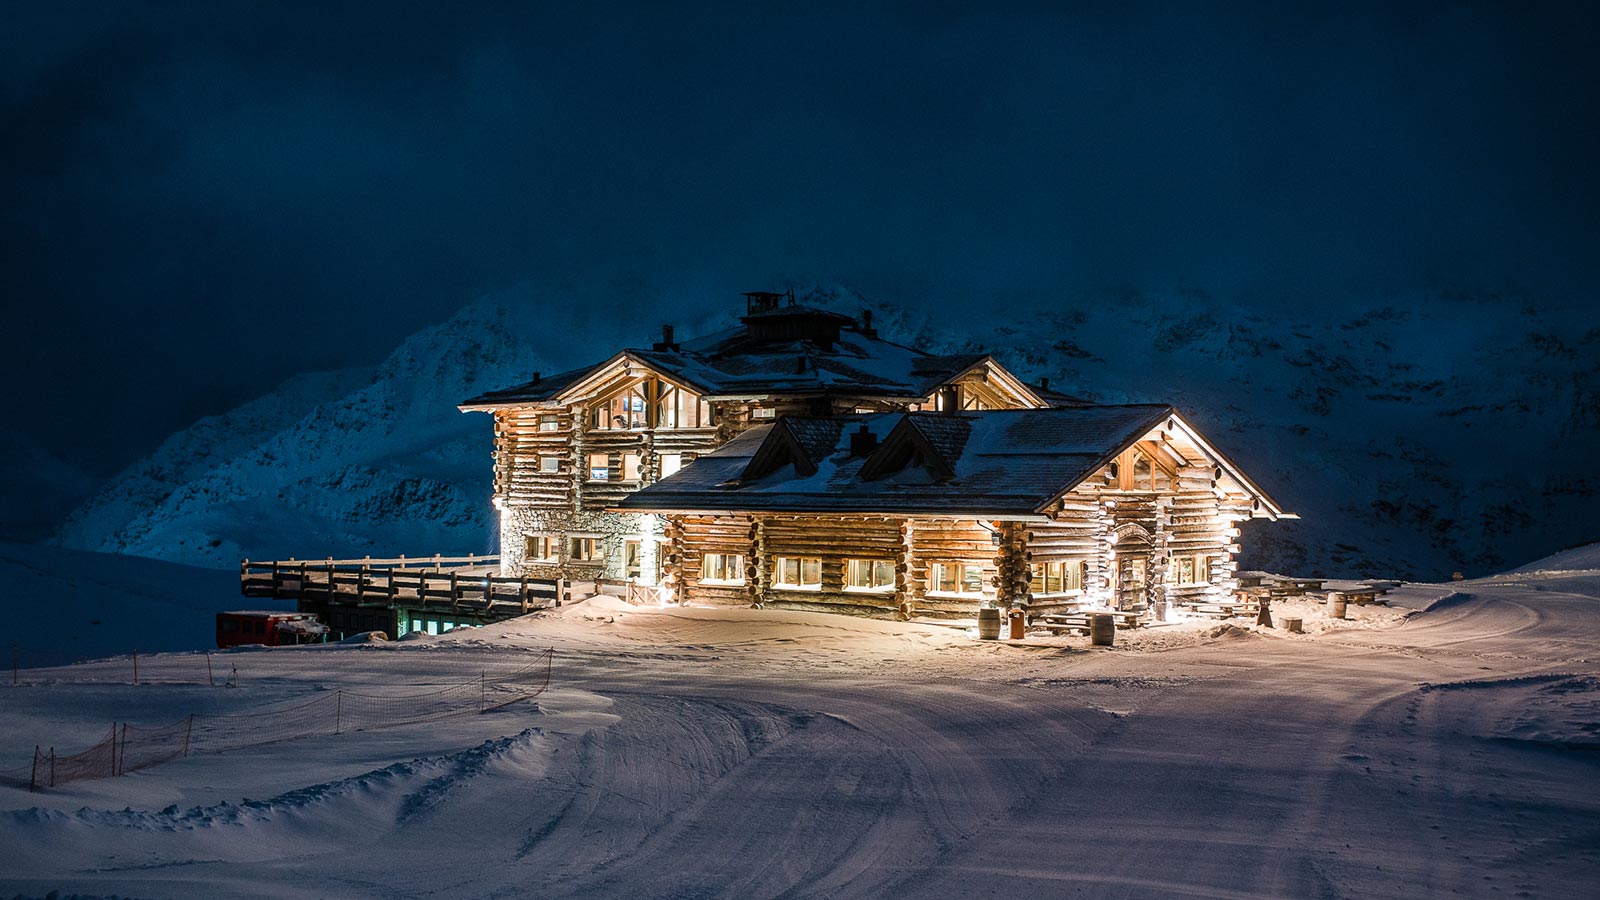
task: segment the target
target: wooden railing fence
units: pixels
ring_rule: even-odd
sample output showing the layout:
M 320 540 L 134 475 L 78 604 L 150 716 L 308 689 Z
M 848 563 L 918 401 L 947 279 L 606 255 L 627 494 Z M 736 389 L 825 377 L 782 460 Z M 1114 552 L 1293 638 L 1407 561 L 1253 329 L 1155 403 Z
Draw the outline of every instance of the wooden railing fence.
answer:
M 570 601 L 570 586 L 563 580 L 499 575 L 499 555 L 470 555 L 462 557 L 428 557 L 365 558 L 337 560 L 242 561 L 240 567 L 241 592 L 244 596 L 314 600 L 349 606 L 384 607 L 404 606 L 421 610 L 446 610 L 491 615 L 516 615 Z

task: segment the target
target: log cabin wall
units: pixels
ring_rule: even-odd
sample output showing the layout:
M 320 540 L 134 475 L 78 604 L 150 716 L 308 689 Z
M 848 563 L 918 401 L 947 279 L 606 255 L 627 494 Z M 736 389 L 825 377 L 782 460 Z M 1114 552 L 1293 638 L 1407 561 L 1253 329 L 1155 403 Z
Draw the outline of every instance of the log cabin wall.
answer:
M 591 429 L 587 405 L 571 405 L 498 410 L 495 414 L 495 496 L 500 510 L 502 573 L 583 580 L 628 578 L 626 542 L 638 540 L 643 563 L 638 574 L 646 584 L 654 580 L 653 561 L 661 533 L 653 518 L 606 512 L 607 508 L 661 476 L 663 457 L 676 454 L 680 467 L 722 443 L 718 428 Z M 574 558 L 572 537 L 592 537 L 600 542 L 597 559 Z M 530 537 L 550 537 L 549 555 L 536 558 L 528 555 Z M 605 477 L 593 478 L 595 468 L 604 457 Z
M 672 543 L 667 562 L 670 567 L 670 588 L 682 587 L 682 595 L 688 602 L 715 605 L 750 606 L 755 602 L 759 584 L 757 561 L 759 557 L 757 524 L 751 517 L 735 515 L 686 515 L 671 517 L 672 523 L 668 532 Z M 737 578 L 708 579 L 705 567 L 705 556 L 712 553 L 738 558 Z
M 999 560 L 1003 547 L 995 542 L 995 533 L 972 520 L 918 519 L 909 520 L 908 596 L 904 598 L 902 613 L 905 617 L 952 618 L 976 618 L 979 606 L 998 595 L 994 582 L 999 576 Z M 981 567 L 982 595 L 942 591 L 933 583 L 935 563 L 958 566 L 974 565 Z
M 762 516 L 759 531 L 759 598 L 762 605 L 788 609 L 842 613 L 890 619 L 901 614 L 899 590 L 847 590 L 845 583 L 847 559 L 888 560 L 898 568 L 903 557 L 902 520 L 893 518 L 817 516 Z M 782 587 L 776 561 L 784 557 L 820 560 L 820 585 L 814 589 Z

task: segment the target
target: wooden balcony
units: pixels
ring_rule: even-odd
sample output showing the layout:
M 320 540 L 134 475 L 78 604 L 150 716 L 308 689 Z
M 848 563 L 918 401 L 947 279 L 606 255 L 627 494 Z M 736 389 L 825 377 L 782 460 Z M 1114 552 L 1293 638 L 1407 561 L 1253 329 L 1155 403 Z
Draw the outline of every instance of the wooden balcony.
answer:
M 297 600 L 351 607 L 448 611 L 498 618 L 519 615 L 571 601 L 570 584 L 564 580 L 498 575 L 500 559 L 497 555 L 473 555 L 453 557 L 436 556 L 415 557 L 269 561 L 242 561 L 240 567 L 241 594 L 248 597 Z

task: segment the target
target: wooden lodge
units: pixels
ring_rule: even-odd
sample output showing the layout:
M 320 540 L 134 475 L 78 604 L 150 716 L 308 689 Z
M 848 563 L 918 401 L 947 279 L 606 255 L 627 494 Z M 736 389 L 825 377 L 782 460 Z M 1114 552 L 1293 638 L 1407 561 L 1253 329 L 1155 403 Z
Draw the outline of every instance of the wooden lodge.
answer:
M 1283 517 L 1285 513 L 1170 406 L 1158 404 L 951 412 L 908 412 L 826 417 L 790 417 L 746 432 L 676 476 L 627 497 L 621 509 L 658 514 L 666 520 L 663 583 L 674 599 L 695 603 L 747 604 L 903 618 L 971 618 L 983 604 L 1022 609 L 1031 616 L 1096 608 L 1155 613 L 1183 604 L 1203 608 L 1233 598 L 1239 522 L 1254 516 Z
M 500 577 L 646 585 L 660 601 L 773 606 L 894 617 L 970 617 L 981 604 L 1025 608 L 1032 614 L 1090 606 L 1138 610 L 1232 598 L 1241 520 L 1291 517 L 1169 405 L 1097 406 L 1024 382 L 986 354 L 934 356 L 878 338 L 870 320 L 795 304 L 791 295 L 750 293 L 738 328 L 678 343 L 669 325 L 650 349 L 626 349 L 600 363 L 470 399 L 459 408 L 494 415 L 494 501 L 500 516 Z

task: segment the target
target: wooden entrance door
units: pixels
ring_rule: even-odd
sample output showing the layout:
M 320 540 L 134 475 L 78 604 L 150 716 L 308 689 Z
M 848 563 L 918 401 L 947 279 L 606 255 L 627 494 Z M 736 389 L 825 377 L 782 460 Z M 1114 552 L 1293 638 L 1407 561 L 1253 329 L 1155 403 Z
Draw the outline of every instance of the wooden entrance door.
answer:
M 1148 553 L 1125 551 L 1119 548 L 1117 567 L 1116 607 L 1121 610 L 1142 606 L 1146 601 L 1148 581 Z

